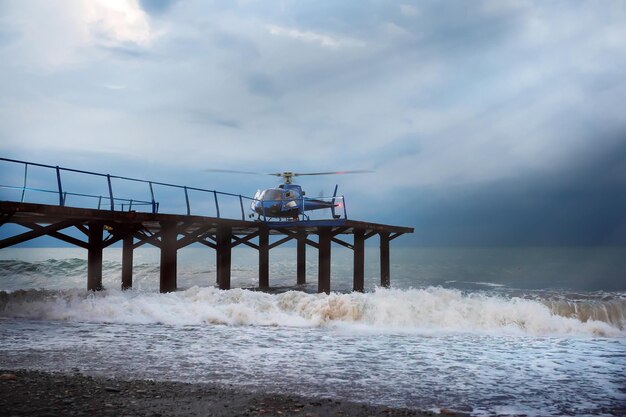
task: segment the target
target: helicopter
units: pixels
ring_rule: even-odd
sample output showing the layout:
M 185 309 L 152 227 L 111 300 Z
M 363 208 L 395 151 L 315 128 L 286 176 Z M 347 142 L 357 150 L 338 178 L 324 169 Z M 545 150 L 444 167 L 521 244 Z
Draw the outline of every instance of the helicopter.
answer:
M 333 220 L 341 217 L 334 209 L 344 207 L 343 196 L 337 197 L 338 184 L 335 186 L 332 198 L 308 198 L 300 185 L 293 183 L 293 178 L 300 176 L 337 175 L 360 173 L 369 173 L 373 171 L 359 170 L 326 172 L 302 173 L 287 171 L 275 173 L 262 173 L 215 169 L 207 169 L 206 171 L 213 172 L 247 174 L 256 174 L 276 176 L 282 178 L 283 183 L 274 188 L 270 188 L 262 190 L 257 190 L 250 205 L 251 213 L 249 217 L 257 216 L 257 221 L 271 219 L 291 219 L 295 221 L 301 217 L 308 220 L 307 211 L 330 209 Z

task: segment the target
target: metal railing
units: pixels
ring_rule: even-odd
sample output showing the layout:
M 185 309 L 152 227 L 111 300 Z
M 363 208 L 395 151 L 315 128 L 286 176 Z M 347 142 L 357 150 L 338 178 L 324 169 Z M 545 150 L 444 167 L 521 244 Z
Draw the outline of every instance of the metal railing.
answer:
M 220 197 L 225 196 L 238 199 L 241 213 L 241 218 L 245 220 L 244 200 L 253 201 L 252 198 L 236 194 L 200 188 L 134 178 L 100 173 L 76 169 L 5 158 L 0 158 L 0 161 L 24 165 L 24 178 L 21 186 L 0 184 L 0 188 L 12 189 L 21 191 L 20 201 L 24 203 L 26 191 L 31 191 L 50 194 L 57 194 L 59 206 L 66 206 L 68 196 L 80 197 L 97 200 L 97 208 L 101 210 L 103 202 L 108 204 L 111 211 L 128 211 L 148 206 L 151 213 L 158 213 L 160 204 L 156 201 L 154 187 L 159 186 L 182 190 L 184 194 L 186 212 L 187 216 L 192 214 L 189 192 L 193 191 L 203 193 L 209 197 L 208 201 L 212 201 L 218 218 L 220 217 Z M 62 175 L 64 172 L 82 174 L 106 179 L 108 195 L 100 195 L 76 192 L 65 191 Z M 118 180 L 146 184 L 151 200 L 115 197 L 112 180 Z M 56 189 L 48 189 L 28 186 L 28 175 L 29 167 L 38 167 L 53 170 L 56 177 Z
M 21 191 L 20 202 L 25 202 L 26 192 L 33 192 L 58 195 L 58 206 L 66 206 L 68 197 L 79 197 L 93 200 L 97 202 L 97 209 L 102 209 L 103 204 L 107 205 L 111 211 L 131 211 L 146 208 L 153 213 L 159 213 L 160 204 L 155 198 L 155 185 L 183 191 L 186 214 L 192 216 L 191 202 L 189 194 L 190 191 L 202 193 L 206 197 L 204 202 L 212 202 L 217 217 L 221 219 L 220 204 L 220 198 L 228 197 L 237 201 L 242 221 L 246 219 L 246 213 L 244 207 L 244 199 L 249 208 L 256 199 L 237 194 L 201 188 L 173 184 L 94 172 L 57 166 L 43 164 L 0 157 L 1 162 L 23 165 L 24 169 L 23 181 L 21 186 L 0 183 L 0 188 Z M 106 195 L 69 191 L 64 188 L 63 173 L 73 173 L 102 178 L 106 179 L 107 191 Z M 115 196 L 112 180 L 117 180 L 145 184 L 151 200 L 141 199 L 134 199 Z M 53 189 L 28 186 L 29 174 L 29 167 L 37 167 L 52 170 L 56 185 Z M 344 196 L 321 197 L 316 200 L 325 200 L 340 201 L 343 209 L 343 217 L 347 219 Z M 281 200 L 276 203 L 283 203 Z

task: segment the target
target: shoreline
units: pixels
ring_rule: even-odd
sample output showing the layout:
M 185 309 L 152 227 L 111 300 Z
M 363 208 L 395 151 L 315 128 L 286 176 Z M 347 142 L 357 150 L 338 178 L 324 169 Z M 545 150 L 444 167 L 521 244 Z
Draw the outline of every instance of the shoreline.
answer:
M 90 376 L 79 373 L 49 372 L 19 369 L 15 370 L 0 370 L 0 409 L 5 416 L 89 416 L 93 415 L 112 416 L 221 416 L 225 417 L 246 416 L 288 416 L 311 417 L 340 416 L 407 416 L 422 417 L 440 415 L 434 412 L 372 405 L 341 400 L 247 391 L 243 389 L 212 383 L 190 383 L 144 380 L 129 380 Z M 441 408 L 440 414 L 444 415 L 464 417 L 469 415 Z

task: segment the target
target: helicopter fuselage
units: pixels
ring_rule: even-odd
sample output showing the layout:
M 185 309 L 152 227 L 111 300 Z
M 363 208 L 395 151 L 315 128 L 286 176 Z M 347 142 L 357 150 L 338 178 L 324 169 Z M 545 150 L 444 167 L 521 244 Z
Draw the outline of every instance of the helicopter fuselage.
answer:
M 277 188 L 273 188 L 257 191 L 252 202 L 250 207 L 259 217 L 272 218 L 296 218 L 306 211 L 333 208 L 339 206 L 333 201 L 326 201 L 319 199 L 305 198 L 305 194 L 300 185 L 289 183 L 284 183 Z

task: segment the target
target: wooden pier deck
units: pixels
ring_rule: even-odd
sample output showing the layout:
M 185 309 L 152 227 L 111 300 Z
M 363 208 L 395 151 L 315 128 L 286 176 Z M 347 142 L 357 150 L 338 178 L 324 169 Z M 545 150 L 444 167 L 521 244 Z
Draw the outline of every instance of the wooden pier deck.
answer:
M 297 240 L 297 284 L 305 284 L 306 246 L 318 249 L 318 292 L 331 292 L 331 247 L 333 243 L 352 249 L 354 254 L 353 287 L 354 291 L 364 291 L 364 244 L 367 239 L 378 235 L 380 243 L 380 285 L 387 288 L 390 284 L 390 242 L 401 235 L 414 232 L 413 228 L 395 226 L 345 219 L 272 222 L 250 221 L 192 215 L 169 214 L 106 210 L 6 201 L 0 201 L 0 226 L 11 223 L 26 227 L 29 231 L 0 240 L 0 249 L 8 247 L 46 235 L 88 250 L 87 290 L 102 290 L 102 259 L 103 249 L 122 240 L 122 262 L 121 289 L 132 288 L 133 250 L 145 244 L 160 248 L 160 292 L 168 292 L 177 290 L 177 250 L 198 242 L 216 251 L 217 283 L 220 289 L 231 289 L 231 249 L 239 245 L 246 245 L 257 250 L 259 257 L 259 289 L 269 288 L 269 250 L 291 240 Z M 67 234 L 67 229 L 77 229 L 82 239 Z M 270 244 L 270 235 L 283 236 L 278 240 Z M 317 241 L 313 240 L 311 236 L 317 236 Z M 351 240 L 344 239 L 351 234 Z

